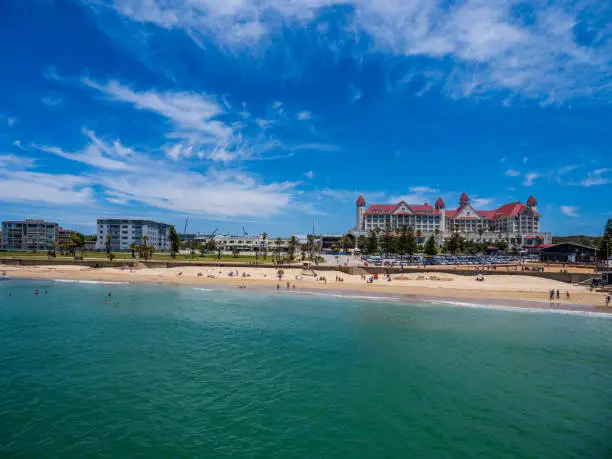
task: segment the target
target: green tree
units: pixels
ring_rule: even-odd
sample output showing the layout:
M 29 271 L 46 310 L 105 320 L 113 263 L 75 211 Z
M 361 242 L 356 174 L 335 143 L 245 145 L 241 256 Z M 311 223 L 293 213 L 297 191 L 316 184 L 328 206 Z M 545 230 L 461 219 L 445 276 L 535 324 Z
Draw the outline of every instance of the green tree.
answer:
M 109 261 L 111 261 L 112 262 L 115 258 L 116 257 L 114 253 L 110 252 L 109 254 L 108 252 L 108 257 Z
M 414 230 L 412 227 L 408 227 L 406 233 L 406 253 L 411 257 L 415 252 L 417 248 L 417 242 L 414 234 Z
M 296 236 L 292 235 L 289 242 L 288 247 L 288 254 L 290 261 L 293 261 L 295 256 L 296 251 L 298 246 L 298 242 Z
M 433 235 L 431 236 L 430 236 L 426 243 L 424 250 L 425 255 L 433 256 L 437 254 L 437 252 L 435 240 Z
M 463 239 L 460 235 L 458 231 L 455 231 L 451 236 L 446 245 L 447 245 L 447 249 L 450 253 L 454 255 L 457 251 L 461 250 L 464 244 Z
M 111 253 L 112 245 L 112 235 L 109 233 L 108 232 L 105 238 L 105 247 L 107 255 Z
M 390 221 L 387 220 L 384 230 L 383 235 L 383 242 L 382 247 L 386 255 L 393 252 L 395 248 L 395 237 L 391 228 Z
M 132 242 L 129 247 L 131 251 L 131 257 L 134 258 L 135 258 L 135 252 L 137 248 L 137 245 L 133 242 Z
M 344 252 L 348 252 L 351 248 L 354 248 L 354 243 L 352 238 L 347 235 L 344 235 L 341 240 L 341 242 L 342 248 Z
M 267 251 L 268 249 L 267 244 L 268 234 L 265 232 L 262 234 L 263 244 L 262 250 L 264 255 L 264 260 L 267 260 Z
M 180 238 L 174 226 L 170 226 L 169 230 L 170 250 L 170 254 L 172 258 L 175 258 L 180 249 Z
M 494 244 L 495 246 L 496 247 L 501 250 L 505 250 L 508 248 L 508 244 L 507 242 L 502 240 L 503 241 L 499 241 Z
M 368 244 L 367 246 L 369 255 L 370 254 L 374 254 L 378 253 L 379 249 L 378 240 L 378 236 L 376 232 L 374 231 L 370 231 L 368 238 Z
M 366 236 L 362 235 L 360 235 L 357 240 L 357 246 L 361 252 L 367 252 L 368 240 Z
M 281 245 L 282 241 L 280 237 L 277 237 L 276 240 L 277 263 L 280 263 L 281 259 L 280 255 L 281 253 Z
M 403 225 L 400 230 L 398 236 L 396 240 L 396 245 L 395 247 L 396 253 L 400 255 L 400 258 L 407 253 L 407 229 L 406 225 Z
M 215 252 L 217 249 L 216 242 L 213 237 L 206 242 L 206 250 L 208 250 L 210 252 Z
M 310 255 L 310 260 L 314 259 L 315 245 L 315 239 L 314 235 L 310 234 L 307 237 L 308 250 Z
M 47 255 L 49 260 L 52 258 L 56 258 L 56 253 L 55 246 L 47 251 Z
M 604 229 L 604 232 L 602 236 L 600 241 L 597 255 L 600 260 L 606 260 L 610 256 L 612 256 L 612 219 L 608 219 Z
M 85 237 L 83 234 L 76 232 L 72 232 L 70 237 L 70 241 L 72 256 L 76 258 L 77 251 L 81 251 L 81 257 L 83 257 L 85 248 Z

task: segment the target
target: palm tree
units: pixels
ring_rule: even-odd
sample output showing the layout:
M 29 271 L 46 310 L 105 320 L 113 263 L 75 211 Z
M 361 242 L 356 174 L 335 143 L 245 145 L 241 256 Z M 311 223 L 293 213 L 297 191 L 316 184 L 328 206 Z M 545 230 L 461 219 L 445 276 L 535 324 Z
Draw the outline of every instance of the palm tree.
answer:
M 280 261 L 281 245 L 282 241 L 280 237 L 278 237 L 276 238 L 277 254 L 277 263 L 280 263 Z
M 177 232 L 176 231 L 174 226 L 170 226 L 169 230 L 170 248 L 170 254 L 173 259 L 176 255 L 179 251 L 180 247 L 180 238 Z
M 109 233 L 108 232 L 105 238 L 105 244 L 106 252 L 108 255 L 111 251 L 112 245 L 111 246 L 112 240 L 112 235 Z
M 137 249 L 137 245 L 133 242 L 132 242 L 129 247 L 131 250 L 131 254 L 132 258 L 135 258 L 135 250 Z
M 297 247 L 298 243 L 297 239 L 295 235 L 292 235 L 289 242 L 288 249 L 288 253 L 290 261 L 293 261 L 294 257 Z
M 263 248 L 264 260 L 267 260 L 267 243 L 268 235 L 265 231 L 262 236 L 263 242 Z

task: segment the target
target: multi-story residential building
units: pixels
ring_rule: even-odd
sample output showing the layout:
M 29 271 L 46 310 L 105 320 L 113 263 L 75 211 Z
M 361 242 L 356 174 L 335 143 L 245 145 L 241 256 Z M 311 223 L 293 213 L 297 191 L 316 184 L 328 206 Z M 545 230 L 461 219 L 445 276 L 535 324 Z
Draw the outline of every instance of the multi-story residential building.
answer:
M 71 237 L 73 232 L 72 230 L 65 229 L 60 227 L 58 231 L 58 244 L 61 246 L 63 244 L 69 243 L 71 241 Z
M 396 204 L 372 204 L 366 210 L 366 200 L 360 195 L 356 203 L 356 227 L 349 231 L 355 236 L 366 234 L 374 230 L 383 230 L 388 226 L 393 230 L 398 230 L 404 226 L 411 227 L 424 239 L 433 234 L 439 246 L 453 234 L 456 230 L 466 239 L 478 242 L 492 242 L 505 241 L 512 247 L 527 246 L 552 243 L 552 234 L 540 232 L 540 215 L 537 210 L 537 201 L 531 195 L 525 204 L 518 202 L 509 203 L 492 210 L 478 210 L 473 208 L 466 193 L 463 193 L 459 199 L 459 206 L 455 209 L 447 209 L 443 200 L 439 197 L 433 206 L 427 203 L 421 205 L 409 204 L 402 201 Z
M 21 221 L 6 221 L 2 222 L 2 250 L 25 250 L 29 251 L 48 250 L 54 248 L 58 241 L 59 227 L 57 223 L 40 220 L 27 220 Z
M 140 245 L 144 243 L 146 238 L 146 244 L 155 247 L 156 251 L 161 252 L 170 250 L 169 230 L 171 225 L 154 221 L 134 218 L 107 218 L 105 219 L 97 219 L 96 243 L 95 246 L 96 250 L 106 250 L 107 242 L 107 235 L 111 235 L 110 242 L 110 247 L 112 251 L 129 251 L 132 244 Z
M 279 246 L 276 238 L 272 238 L 268 237 L 264 239 L 263 235 L 204 235 L 196 237 L 195 240 L 204 244 L 213 238 L 216 248 L 225 252 L 232 252 L 237 250 L 244 252 L 260 252 L 264 251 L 271 252 L 277 250 Z M 286 252 L 289 246 L 290 239 L 283 237 L 280 241 L 280 248 L 281 252 Z M 299 245 L 306 242 L 304 237 L 297 237 Z

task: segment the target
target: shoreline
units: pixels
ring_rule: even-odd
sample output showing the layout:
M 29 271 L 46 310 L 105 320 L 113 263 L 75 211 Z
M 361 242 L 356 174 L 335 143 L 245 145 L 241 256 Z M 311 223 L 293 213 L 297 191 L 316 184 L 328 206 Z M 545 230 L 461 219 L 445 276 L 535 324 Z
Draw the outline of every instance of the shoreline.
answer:
M 299 270 L 285 270 L 286 275 L 280 282 L 275 276 L 275 269 L 255 267 L 243 270 L 249 277 L 229 277 L 229 272 L 236 272 L 231 268 L 164 268 L 131 270 L 116 268 L 91 268 L 76 266 L 17 267 L 8 265 L 0 265 L 0 272 L 5 271 L 10 278 L 37 279 L 95 282 L 117 282 L 130 284 L 173 285 L 191 286 L 195 288 L 209 288 L 238 289 L 242 284 L 247 289 L 275 291 L 278 283 L 281 291 L 286 292 L 288 282 L 292 291 L 295 284 L 295 292 L 339 294 L 349 294 L 366 297 L 374 292 L 377 296 L 409 298 L 417 301 L 458 303 L 467 302 L 477 305 L 485 302 L 493 306 L 502 306 L 549 310 L 586 311 L 602 313 L 612 313 L 612 307 L 605 307 L 603 293 L 590 292 L 583 286 L 569 286 L 559 282 L 540 279 L 487 275 L 485 282 L 475 282 L 473 278 L 463 276 L 441 275 L 434 272 L 424 275 L 394 275 L 391 282 L 380 279 L 371 284 L 366 283 L 361 276 L 349 275 L 339 272 L 327 271 L 320 273 L 329 279 L 326 283 L 307 276 Z M 548 301 L 549 289 L 560 290 L 561 300 Z M 565 291 L 571 292 L 570 299 L 565 298 Z M 343 282 L 335 282 L 336 276 L 342 277 Z

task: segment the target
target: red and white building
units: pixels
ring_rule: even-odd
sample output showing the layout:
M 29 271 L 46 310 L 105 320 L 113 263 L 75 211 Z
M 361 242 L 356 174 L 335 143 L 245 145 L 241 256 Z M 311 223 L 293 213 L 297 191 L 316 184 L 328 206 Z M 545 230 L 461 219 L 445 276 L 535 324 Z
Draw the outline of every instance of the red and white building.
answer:
M 540 214 L 537 209 L 537 201 L 531 195 L 525 204 L 518 202 L 509 203 L 492 210 L 480 210 L 473 208 L 466 193 L 462 193 L 459 199 L 459 206 L 455 209 L 447 209 L 443 200 L 439 197 L 433 206 L 427 203 L 416 205 L 402 201 L 396 204 L 372 204 L 366 208 L 366 200 L 360 195 L 356 203 L 356 226 L 351 232 L 355 235 L 366 234 L 377 229 L 382 230 L 389 226 L 396 231 L 404 226 L 411 227 L 424 238 L 434 235 L 440 246 L 454 231 L 458 231 L 464 238 L 479 242 L 491 242 L 506 241 L 511 247 L 526 247 L 552 243 L 552 233 L 540 233 Z

